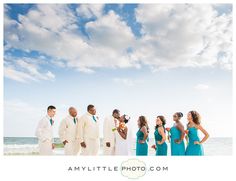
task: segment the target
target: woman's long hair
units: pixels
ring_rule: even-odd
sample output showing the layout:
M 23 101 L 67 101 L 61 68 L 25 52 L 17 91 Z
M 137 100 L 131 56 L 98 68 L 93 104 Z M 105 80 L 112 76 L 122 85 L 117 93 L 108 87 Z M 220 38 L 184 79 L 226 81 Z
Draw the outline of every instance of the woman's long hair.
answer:
M 144 116 L 140 116 L 139 119 L 140 123 L 140 127 L 141 129 L 144 125 L 147 129 L 148 134 L 149 132 L 149 128 L 146 117 Z
M 201 117 L 199 113 L 196 111 L 190 111 L 189 113 L 191 114 L 193 122 L 197 125 L 200 125 L 201 121 Z
M 166 120 L 164 116 L 157 116 L 157 118 L 159 118 L 162 122 L 162 126 L 164 127 L 164 131 L 165 133 L 165 128 Z M 157 125 L 156 124 L 155 129 L 158 129 L 159 126 Z

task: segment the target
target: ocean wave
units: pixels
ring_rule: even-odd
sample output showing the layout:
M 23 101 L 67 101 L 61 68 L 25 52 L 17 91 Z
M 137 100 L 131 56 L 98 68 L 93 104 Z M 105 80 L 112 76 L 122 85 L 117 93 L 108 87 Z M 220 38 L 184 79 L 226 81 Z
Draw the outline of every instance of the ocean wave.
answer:
M 16 144 L 7 144 L 9 145 L 4 145 L 4 154 L 7 155 L 11 155 L 18 154 L 22 155 L 26 154 L 24 155 L 38 154 L 39 152 L 39 148 L 37 144 L 26 144 L 22 145 Z
M 4 145 L 4 155 L 39 155 L 39 148 L 38 144 L 22 144 L 24 145 L 16 144 L 6 144 L 8 145 Z M 63 155 L 64 153 L 64 149 L 62 148 L 57 148 L 53 150 L 54 155 Z

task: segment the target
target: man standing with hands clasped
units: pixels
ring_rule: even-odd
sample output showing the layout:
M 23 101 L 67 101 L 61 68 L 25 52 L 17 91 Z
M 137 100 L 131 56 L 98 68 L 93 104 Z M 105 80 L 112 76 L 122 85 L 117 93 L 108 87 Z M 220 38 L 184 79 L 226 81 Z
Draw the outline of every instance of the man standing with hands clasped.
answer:
M 94 105 L 88 105 L 87 108 L 87 113 L 85 114 L 79 119 L 78 130 L 77 136 L 81 145 L 81 155 L 97 155 L 99 150 L 99 122 L 98 118 L 96 115 L 96 109 Z
M 36 131 L 36 136 L 38 137 L 39 147 L 39 154 L 42 155 L 52 155 L 53 153 L 54 146 L 53 141 L 53 126 L 54 122 L 53 117 L 55 116 L 56 112 L 56 107 L 51 105 L 52 106 L 48 106 L 47 110 L 47 114 L 44 118 L 39 121 Z
M 64 149 L 65 155 L 77 155 L 80 149 L 80 145 L 77 139 L 76 140 L 77 128 L 78 122 L 77 111 L 74 107 L 70 107 L 68 111 L 69 113 L 69 115 L 65 118 L 62 121 L 59 128 L 59 135 L 60 139 L 64 145 Z
M 103 126 L 103 130 L 104 142 L 103 141 L 104 149 L 104 155 L 115 155 L 115 131 L 113 129 L 117 127 L 119 125 L 120 111 L 117 109 L 113 110 L 113 111 L 111 116 L 105 118 Z

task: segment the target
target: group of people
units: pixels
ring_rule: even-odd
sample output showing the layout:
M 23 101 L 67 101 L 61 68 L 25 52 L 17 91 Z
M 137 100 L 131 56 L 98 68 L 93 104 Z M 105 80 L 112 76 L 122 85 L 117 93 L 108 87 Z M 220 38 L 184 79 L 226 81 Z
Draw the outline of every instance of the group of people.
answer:
M 208 139 L 209 135 L 207 131 L 201 126 L 200 122 L 201 118 L 198 112 L 194 111 L 190 111 L 187 115 L 188 124 L 187 125 L 187 130 L 185 130 L 183 125 L 180 120 L 184 115 L 180 112 L 176 112 L 173 116 L 174 125 L 170 128 L 165 128 L 166 120 L 164 116 L 157 116 L 155 130 L 154 135 L 155 141 L 155 145 L 152 145 L 152 148 L 156 150 L 156 155 L 167 155 L 167 145 L 166 140 L 169 140 L 171 148 L 171 155 L 175 156 L 194 155 L 204 155 L 203 147 L 202 144 Z M 149 127 L 146 119 L 144 116 L 140 116 L 138 120 L 139 129 L 137 133 L 136 155 L 148 155 L 148 141 Z M 201 141 L 198 135 L 198 130 L 199 130 L 205 135 Z M 187 146 L 185 146 L 184 138 L 186 138 Z
M 156 150 L 156 155 L 167 155 L 167 145 L 166 141 L 169 140 L 171 147 L 171 155 L 204 155 L 203 151 L 202 144 L 208 139 L 209 135 L 205 129 L 201 126 L 200 121 L 201 119 L 199 113 L 195 111 L 190 111 L 187 115 L 188 122 L 186 131 L 181 121 L 183 115 L 180 111 L 173 115 L 174 126 L 170 128 L 165 128 L 166 120 L 164 116 L 157 116 L 154 136 L 155 140 L 155 144 L 150 147 Z M 98 155 L 100 146 L 99 125 L 100 121 L 96 114 L 96 109 L 94 105 L 87 105 L 87 113 L 86 113 L 80 117 L 78 117 L 76 108 L 72 107 L 68 108 L 68 116 L 63 119 L 60 123 L 59 130 L 59 137 L 64 146 L 64 151 L 65 155 Z M 127 123 L 131 120 L 129 116 L 125 114 L 121 115 L 119 109 L 114 109 L 111 116 L 106 117 L 103 123 L 103 151 L 104 155 L 131 155 L 131 135 Z M 39 155 L 52 155 L 55 145 L 53 142 L 53 133 L 54 117 L 56 113 L 56 107 L 51 105 L 47 109 L 47 115 L 39 121 L 36 131 L 36 136 L 38 137 L 39 147 Z M 137 123 L 139 128 L 136 134 L 136 155 L 144 156 L 148 155 L 149 129 L 148 123 L 145 116 L 139 116 Z M 199 140 L 198 131 L 199 129 L 204 135 L 203 139 Z M 185 146 L 184 139 L 185 137 L 187 141 L 187 146 Z

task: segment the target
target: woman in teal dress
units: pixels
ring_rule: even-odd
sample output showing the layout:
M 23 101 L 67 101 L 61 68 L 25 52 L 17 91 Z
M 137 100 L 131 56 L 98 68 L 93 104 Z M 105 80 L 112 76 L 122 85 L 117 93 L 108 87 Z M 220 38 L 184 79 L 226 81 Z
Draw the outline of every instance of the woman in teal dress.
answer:
M 138 125 L 139 129 L 136 135 L 137 136 L 136 147 L 136 155 L 139 156 L 144 156 L 148 155 L 148 136 L 149 130 L 146 118 L 144 117 L 146 116 L 140 116 L 138 120 Z
M 180 120 L 183 116 L 184 115 L 180 112 L 178 112 L 173 115 L 173 120 L 175 123 L 173 127 L 171 127 L 170 131 L 170 135 L 171 151 L 171 155 L 174 156 L 185 155 L 185 145 L 183 139 L 185 134 L 184 127 L 181 123 Z
M 165 116 L 157 116 L 156 123 L 156 125 L 154 134 L 156 146 L 156 153 L 157 157 L 158 155 L 162 156 L 167 155 L 167 145 L 165 141 L 166 141 L 166 137 L 164 125 L 165 125 L 166 121 L 164 117 Z
M 204 155 L 202 143 L 203 143 L 208 139 L 209 135 L 207 131 L 202 127 L 200 123 L 200 118 L 201 120 L 199 113 L 195 111 L 190 111 L 187 116 L 188 122 L 187 128 L 188 136 L 188 144 L 186 149 L 186 153 L 184 154 L 191 156 L 199 156 Z M 201 141 L 198 135 L 198 130 L 200 130 L 204 135 L 204 137 Z

